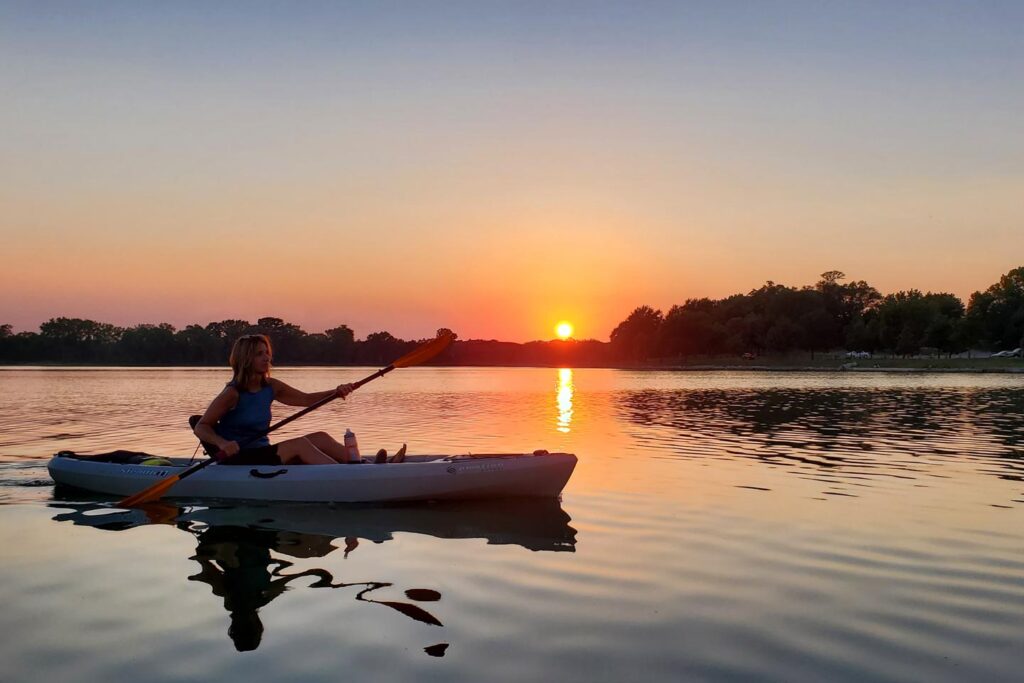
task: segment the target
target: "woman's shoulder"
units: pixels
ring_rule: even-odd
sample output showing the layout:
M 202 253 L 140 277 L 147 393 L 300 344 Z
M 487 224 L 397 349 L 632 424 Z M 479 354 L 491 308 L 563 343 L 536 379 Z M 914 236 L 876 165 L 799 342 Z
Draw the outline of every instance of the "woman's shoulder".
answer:
M 223 393 L 230 393 L 239 396 L 243 394 L 257 394 L 268 389 L 271 389 L 276 392 L 277 386 L 271 382 L 277 381 L 269 378 L 264 378 L 261 382 L 259 387 L 253 390 L 240 386 L 237 382 L 233 381 L 226 383 Z
M 236 388 L 229 382 L 217 396 L 214 400 L 211 406 L 215 405 L 220 406 L 225 410 L 232 410 L 238 403 L 240 395 Z

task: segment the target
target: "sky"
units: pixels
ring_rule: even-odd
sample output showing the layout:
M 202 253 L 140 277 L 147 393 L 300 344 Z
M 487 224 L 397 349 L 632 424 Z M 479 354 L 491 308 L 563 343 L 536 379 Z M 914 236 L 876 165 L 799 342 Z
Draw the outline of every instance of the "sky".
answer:
M 83 317 L 123 325 L 169 322 L 175 325 L 276 316 L 315 332 L 346 323 L 361 337 L 381 329 L 403 338 L 424 338 L 447 326 L 461 337 L 522 341 L 553 338 L 557 321 L 572 321 L 577 337 L 602 339 L 638 305 L 667 309 L 692 297 L 723 297 L 774 282 L 795 286 L 812 285 L 823 271 L 838 269 L 887 293 L 912 288 L 970 297 L 1024 260 L 1024 2 L 502 2 L 2 2 L 0 5 L 0 322 L 27 331 L 56 316 Z

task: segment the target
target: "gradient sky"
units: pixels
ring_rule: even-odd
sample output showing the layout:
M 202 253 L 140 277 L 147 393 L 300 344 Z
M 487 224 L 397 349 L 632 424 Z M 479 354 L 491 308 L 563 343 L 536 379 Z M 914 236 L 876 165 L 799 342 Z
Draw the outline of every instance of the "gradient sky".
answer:
M 575 322 L 577 338 L 602 338 L 638 304 L 666 309 L 691 297 L 719 297 L 756 288 L 768 280 L 794 285 L 812 284 L 824 270 L 839 269 L 886 292 L 910 288 L 953 292 L 964 299 L 1024 262 L 1024 10 L 1022 2 L 644 2 L 408 2 L 326 3 L 11 3 L 0 3 L 0 321 L 28 331 L 52 316 L 87 317 L 123 325 L 279 316 L 315 332 L 346 322 L 362 337 L 378 329 L 415 339 L 448 325 L 465 338 L 548 339 L 560 318 Z

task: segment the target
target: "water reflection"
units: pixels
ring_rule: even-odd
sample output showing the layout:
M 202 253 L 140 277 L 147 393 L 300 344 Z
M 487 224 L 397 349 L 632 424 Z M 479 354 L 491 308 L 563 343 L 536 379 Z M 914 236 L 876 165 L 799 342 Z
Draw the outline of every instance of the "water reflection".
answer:
M 382 582 L 352 583 L 335 582 L 330 571 L 320 568 L 287 573 L 294 563 L 275 556 L 272 552 L 305 558 L 322 557 L 336 549 L 328 538 L 305 534 L 291 535 L 264 529 L 228 526 L 210 526 L 198 532 L 196 553 L 190 558 L 200 564 L 201 570 L 187 579 L 208 584 L 215 595 L 223 599 L 225 609 L 231 614 L 228 634 L 238 651 L 255 650 L 261 642 L 264 627 L 257 611 L 283 593 L 291 581 L 305 577 L 317 578 L 309 587 L 349 588 L 364 587 L 354 597 L 358 600 L 377 602 L 364 597 L 368 592 L 390 586 Z M 401 603 L 403 613 L 419 621 L 440 626 L 440 621 L 414 605 Z M 193 531 L 186 523 L 183 528 Z
M 736 459 L 747 458 L 830 483 L 869 485 L 872 479 L 936 476 L 936 467 L 956 462 L 968 463 L 977 471 L 1018 482 L 1024 474 L 1022 442 L 1024 435 L 1024 392 L 1010 389 L 834 389 L 740 389 L 641 390 L 622 393 L 616 406 L 621 417 L 646 429 L 636 437 L 647 447 L 669 451 L 679 457 Z
M 556 402 L 558 411 L 557 424 L 557 430 L 564 433 L 570 432 L 570 426 L 572 421 L 573 411 L 573 397 L 574 393 L 573 374 L 573 370 L 568 368 L 561 368 L 558 372 L 558 384 L 556 396 Z
M 418 622 L 436 626 L 444 626 L 432 613 L 410 602 L 374 599 L 370 594 L 393 585 L 387 582 L 337 582 L 329 571 L 319 567 L 285 574 L 294 563 L 272 556 L 271 551 L 299 558 L 323 557 L 335 549 L 329 538 L 310 534 L 292 534 L 248 527 L 210 526 L 199 533 L 196 554 L 190 558 L 201 564 L 201 571 L 187 579 L 208 584 L 216 596 L 223 598 L 225 609 L 231 614 L 228 634 L 238 651 L 256 650 L 262 640 L 263 624 L 257 611 L 283 593 L 291 581 L 305 577 L 315 577 L 316 581 L 310 584 L 309 588 L 360 588 L 353 598 L 359 601 L 382 605 L 393 609 Z M 433 589 L 413 588 L 405 590 L 405 596 L 413 600 L 434 602 L 441 600 L 441 594 Z M 346 557 L 359 541 L 349 537 L 346 541 Z
M 322 559 L 343 545 L 345 557 L 359 548 L 361 540 L 380 543 L 392 540 L 398 532 L 423 534 L 440 538 L 483 538 L 490 544 L 514 544 L 533 551 L 574 551 L 576 533 L 557 500 L 502 501 L 422 506 L 359 508 L 312 505 L 277 505 L 206 507 L 181 507 L 163 502 L 131 510 L 113 509 L 103 502 L 58 502 L 50 506 L 67 510 L 55 515 L 53 520 L 108 531 L 120 531 L 153 524 L 170 525 L 194 536 L 198 545 L 189 559 L 199 564 L 199 571 L 186 579 L 207 584 L 229 614 L 228 635 L 237 651 L 247 651 L 259 648 L 265 627 L 258 611 L 285 592 L 296 579 L 314 579 L 306 588 L 346 589 L 356 601 L 384 606 L 420 623 L 442 627 L 441 619 L 417 603 L 439 602 L 443 595 L 433 588 L 412 587 L 404 590 L 405 600 L 383 599 L 394 583 L 381 581 L 340 582 L 325 568 L 315 567 L 299 570 L 291 559 Z M 447 652 L 448 642 L 422 646 L 426 654 L 438 658 Z M 81 494 L 57 493 L 58 498 L 81 498 Z

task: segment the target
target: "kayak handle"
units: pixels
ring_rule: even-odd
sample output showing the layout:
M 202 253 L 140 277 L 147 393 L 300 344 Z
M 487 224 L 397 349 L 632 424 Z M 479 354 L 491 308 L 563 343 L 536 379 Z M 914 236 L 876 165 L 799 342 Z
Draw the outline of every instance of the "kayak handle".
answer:
M 267 473 L 263 473 L 255 469 L 249 471 L 250 476 L 262 479 L 270 479 L 286 473 L 287 473 L 288 469 L 283 469 L 272 472 Z

